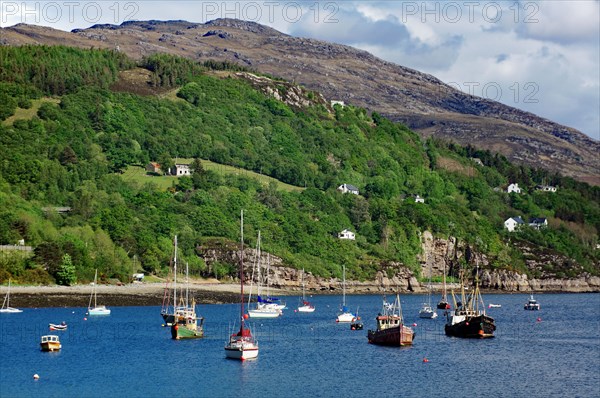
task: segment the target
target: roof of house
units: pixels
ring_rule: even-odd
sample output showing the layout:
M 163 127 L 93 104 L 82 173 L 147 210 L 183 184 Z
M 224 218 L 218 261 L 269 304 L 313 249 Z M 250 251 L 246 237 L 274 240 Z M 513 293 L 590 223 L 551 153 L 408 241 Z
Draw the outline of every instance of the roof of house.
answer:
M 511 219 L 515 221 L 515 222 L 519 224 L 523 224 L 525 223 L 521 217 L 519 216 L 515 216 L 517 217 L 513 217 L 509 218 L 509 220 Z
M 359 191 L 358 190 L 358 188 L 350 184 L 344 184 L 342 185 L 346 187 L 346 189 L 351 190 Z

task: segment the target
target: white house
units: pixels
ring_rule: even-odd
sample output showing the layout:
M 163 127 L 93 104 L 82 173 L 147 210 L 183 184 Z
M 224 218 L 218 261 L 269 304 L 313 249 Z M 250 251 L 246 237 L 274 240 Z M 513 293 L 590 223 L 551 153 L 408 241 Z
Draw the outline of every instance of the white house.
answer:
M 507 188 L 507 193 L 509 193 L 514 192 L 519 194 L 521 193 L 521 189 L 518 185 L 518 183 L 511 183 Z
M 346 229 L 345 229 L 339 233 L 338 234 L 338 238 L 341 239 L 355 240 L 355 233 Z
M 336 100 L 331 100 L 330 103 L 332 107 L 336 105 L 338 105 L 342 107 L 345 107 L 345 105 L 344 101 Z
M 425 203 L 425 199 L 421 197 L 418 194 L 414 196 L 415 202 L 416 203 Z
M 533 228 L 538 229 L 542 228 L 547 227 L 548 223 L 546 218 L 537 217 L 535 218 L 530 218 L 529 221 L 529 226 Z
M 176 165 L 172 167 L 170 171 L 172 175 L 177 176 L 187 176 L 191 175 L 191 172 L 190 165 L 186 164 L 176 164 Z
M 133 280 L 136 281 L 140 282 L 143 281 L 144 277 L 144 273 L 137 273 L 133 274 Z
M 349 193 L 357 195 L 359 195 L 359 191 L 358 188 L 352 185 L 348 184 L 341 184 L 337 189 L 337 190 L 342 192 L 343 193 Z
M 523 225 L 525 224 L 521 217 L 517 216 L 518 217 L 512 217 L 507 219 L 504 223 L 504 227 L 510 232 L 512 232 L 519 228 L 519 226 Z
M 557 187 L 555 186 L 541 185 L 537 185 L 536 188 L 536 190 L 547 192 L 555 192 L 557 191 Z

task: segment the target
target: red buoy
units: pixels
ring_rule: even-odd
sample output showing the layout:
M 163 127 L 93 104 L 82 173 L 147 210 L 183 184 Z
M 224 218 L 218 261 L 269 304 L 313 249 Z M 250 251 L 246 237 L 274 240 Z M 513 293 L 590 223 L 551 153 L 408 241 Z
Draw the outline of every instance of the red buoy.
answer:
M 246 320 L 250 317 L 249 316 L 248 314 L 244 314 L 243 318 Z
M 424 358 L 423 361 L 424 363 L 428 363 L 430 361 L 426 358 Z

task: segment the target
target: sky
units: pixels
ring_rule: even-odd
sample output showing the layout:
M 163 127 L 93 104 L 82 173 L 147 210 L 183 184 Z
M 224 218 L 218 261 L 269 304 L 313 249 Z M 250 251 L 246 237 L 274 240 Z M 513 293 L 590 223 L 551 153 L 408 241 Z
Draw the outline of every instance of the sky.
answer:
M 430 74 L 464 92 L 501 102 L 577 129 L 600 141 L 600 0 L 490 1 L 471 0 L 409 1 L 319 1 L 315 0 L 277 1 L 114 1 L 10 1 L 0 0 L 0 26 L 5 27 L 20 23 L 42 25 L 64 30 L 88 27 L 97 23 L 119 24 L 126 20 L 186 20 L 192 22 L 204 22 L 218 18 L 235 18 L 257 22 L 294 36 L 314 38 L 348 45 L 368 51 L 383 59 Z

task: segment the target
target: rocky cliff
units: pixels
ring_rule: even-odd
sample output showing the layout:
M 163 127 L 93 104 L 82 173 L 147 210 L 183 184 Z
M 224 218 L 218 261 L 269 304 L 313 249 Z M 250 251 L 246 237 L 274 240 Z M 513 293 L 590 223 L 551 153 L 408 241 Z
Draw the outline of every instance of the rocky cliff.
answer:
M 482 267 L 479 274 L 482 290 L 511 293 L 526 292 L 600 292 L 600 278 L 584 272 L 570 278 L 561 278 L 549 273 L 544 274 L 537 278 L 530 278 L 526 275 L 512 271 L 490 269 L 490 263 L 485 255 L 473 251 L 457 242 L 455 238 L 445 239 L 433 237 L 427 230 L 422 236 L 423 253 L 420 258 L 421 276 L 427 276 L 430 268 L 433 276 L 441 276 L 445 270 L 448 275 L 456 274 L 459 262 L 463 256 L 469 256 L 469 262 L 478 262 Z M 399 263 L 390 263 L 382 267 L 373 280 L 363 281 L 347 279 L 346 288 L 348 293 L 374 294 L 394 291 L 420 293 L 426 292 L 426 282 L 420 282 L 418 276 L 408 268 Z M 263 251 L 259 262 L 264 266 L 269 263 L 269 279 L 271 287 L 300 292 L 302 288 L 302 271 L 287 266 L 282 259 Z M 218 247 L 197 247 L 197 254 L 203 258 L 209 269 L 216 263 L 230 264 L 234 266 L 240 262 L 237 246 L 224 244 Z M 304 279 L 307 292 L 321 294 L 342 294 L 342 281 L 337 278 L 323 278 L 305 272 Z M 251 264 L 256 262 L 257 250 L 247 247 L 244 251 L 245 279 L 250 280 L 252 276 Z M 547 258 L 542 257 L 537 261 L 530 260 L 528 266 L 535 270 L 543 266 Z M 441 291 L 442 283 L 432 283 L 434 291 Z M 457 284 L 448 284 L 448 288 L 458 288 Z M 555 261 L 563 261 L 555 257 Z

